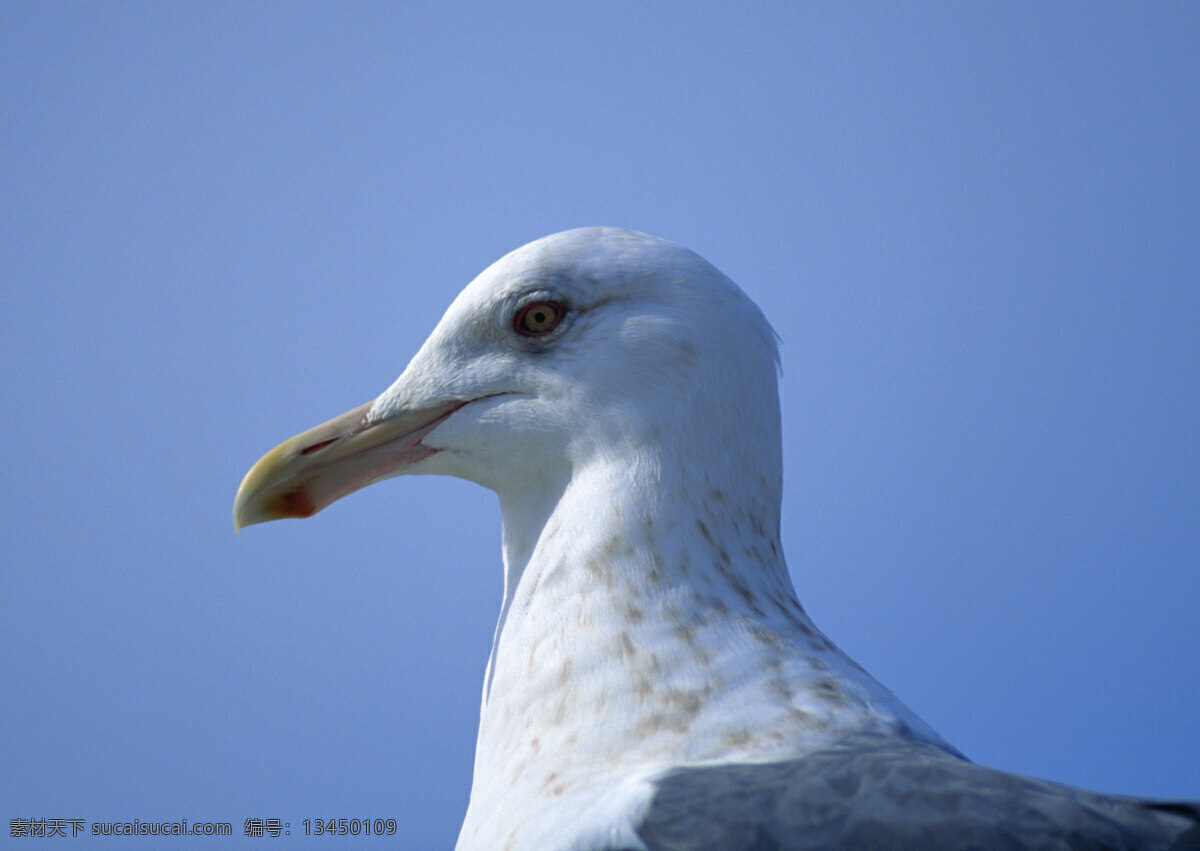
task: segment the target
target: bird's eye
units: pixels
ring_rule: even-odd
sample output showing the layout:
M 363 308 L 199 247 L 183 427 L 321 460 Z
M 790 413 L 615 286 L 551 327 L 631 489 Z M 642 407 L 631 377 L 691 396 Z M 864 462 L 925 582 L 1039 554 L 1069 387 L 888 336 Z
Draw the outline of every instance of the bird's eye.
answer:
M 514 319 L 514 329 L 517 333 L 527 336 L 542 336 L 549 333 L 555 329 L 563 318 L 565 311 L 561 305 L 552 301 L 537 301 L 520 308 Z

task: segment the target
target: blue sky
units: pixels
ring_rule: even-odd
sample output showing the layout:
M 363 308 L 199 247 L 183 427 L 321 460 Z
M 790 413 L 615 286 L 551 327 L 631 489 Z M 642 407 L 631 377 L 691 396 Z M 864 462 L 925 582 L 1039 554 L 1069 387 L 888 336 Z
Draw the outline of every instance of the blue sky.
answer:
M 801 599 L 823 630 L 968 755 L 986 764 L 1105 791 L 1200 798 L 1200 8 L 1193 4 L 403 4 L 0 3 L 0 342 L 5 442 L 0 579 L 2 817 L 242 821 L 260 818 L 394 817 L 413 848 L 448 847 L 466 808 L 482 676 L 500 600 L 499 519 L 493 495 L 465 482 L 427 477 L 392 480 L 349 497 L 313 519 L 231 531 L 232 495 L 249 465 L 280 440 L 371 398 L 391 384 L 459 289 L 502 253 L 544 234 L 591 223 L 632 227 L 685 243 L 725 271 L 760 303 L 782 337 L 785 460 L 784 545 Z

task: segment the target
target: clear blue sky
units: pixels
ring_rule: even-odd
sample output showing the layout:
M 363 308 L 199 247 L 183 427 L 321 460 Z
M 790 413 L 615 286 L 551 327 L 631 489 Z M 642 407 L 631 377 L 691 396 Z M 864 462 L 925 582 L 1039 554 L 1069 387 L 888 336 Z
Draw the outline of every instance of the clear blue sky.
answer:
M 279 440 L 375 396 L 396 377 L 459 289 L 502 253 L 549 232 L 596 223 L 636 228 L 684 243 L 718 265 L 760 303 L 782 337 L 785 462 L 784 544 L 801 598 L 822 629 L 967 754 L 986 764 L 1106 791 L 1200 798 L 1200 7 L 1195 4 L 478 4 L 2 3 L 0 12 L 0 343 L 5 428 L 0 583 L 0 817 L 43 817 L 242 821 L 253 817 L 395 817 L 414 848 L 448 847 L 467 805 L 480 689 L 501 592 L 498 510 L 491 494 L 465 482 L 424 477 L 392 480 L 345 499 L 314 519 L 231 531 L 231 498 L 247 467 Z

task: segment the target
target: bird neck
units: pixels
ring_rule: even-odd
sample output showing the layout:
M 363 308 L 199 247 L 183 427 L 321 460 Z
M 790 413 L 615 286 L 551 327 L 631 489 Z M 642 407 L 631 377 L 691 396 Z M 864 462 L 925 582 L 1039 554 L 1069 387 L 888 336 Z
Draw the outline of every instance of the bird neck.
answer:
M 812 726 L 818 712 L 837 712 L 839 695 L 804 712 L 793 712 L 790 696 L 828 678 L 824 658 L 841 655 L 814 627 L 795 596 L 779 546 L 777 489 L 722 487 L 710 481 L 666 480 L 662 470 L 686 470 L 697 465 L 665 464 L 652 454 L 641 453 L 631 462 L 577 470 L 557 498 L 502 498 L 506 569 L 505 598 L 485 685 L 477 759 L 517 766 L 522 748 L 583 752 L 587 743 L 568 740 L 611 723 L 606 735 L 620 739 L 625 753 L 692 751 L 700 759 L 738 743 L 738 732 L 707 724 L 705 712 L 745 719 L 745 713 L 722 712 L 719 704 L 741 701 L 741 682 L 767 673 L 775 692 L 754 696 L 761 714 L 750 719 L 766 727 L 788 715 L 798 726 Z M 559 730 L 561 742 L 543 734 L 538 743 L 523 740 L 529 729 Z
M 579 807 L 602 806 L 588 797 L 619 781 L 671 765 L 725 759 L 771 760 L 795 756 L 826 745 L 837 735 L 854 730 L 902 729 L 919 721 L 818 632 L 796 599 L 779 546 L 777 490 L 753 477 L 756 488 L 722 486 L 711 477 L 668 480 L 661 470 L 693 468 L 642 452 L 629 462 L 577 470 L 557 494 L 502 494 L 506 569 L 505 599 L 485 682 L 472 793 L 463 836 L 486 835 L 488 813 L 552 811 L 568 797 Z
M 775 609 L 804 617 L 786 570 L 779 542 L 779 495 L 781 488 L 777 463 L 769 473 L 770 457 L 758 469 L 744 459 L 724 459 L 732 468 L 723 487 L 717 475 L 719 465 L 709 463 L 699 470 L 685 459 L 665 458 L 663 448 L 630 450 L 599 454 L 599 460 L 559 474 L 551 470 L 521 488 L 500 493 L 503 523 L 504 597 L 482 699 L 487 705 L 500 649 L 509 636 L 546 626 L 544 615 L 559 610 L 558 596 L 570 606 L 586 606 L 598 618 L 606 606 L 665 603 L 754 620 L 767 616 L 760 595 L 778 600 Z M 618 464 L 605 459 L 615 457 L 629 459 Z

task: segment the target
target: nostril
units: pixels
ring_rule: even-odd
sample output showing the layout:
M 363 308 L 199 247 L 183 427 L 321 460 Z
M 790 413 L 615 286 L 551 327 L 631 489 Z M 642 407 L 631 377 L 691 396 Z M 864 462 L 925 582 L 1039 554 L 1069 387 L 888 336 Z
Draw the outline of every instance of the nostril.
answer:
M 314 444 L 301 450 L 300 455 L 306 455 L 320 450 L 335 442 L 338 438 L 334 438 Z

